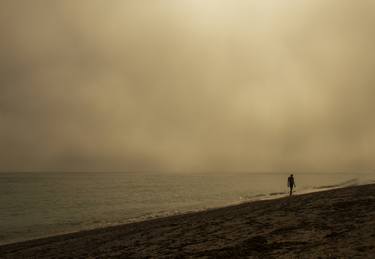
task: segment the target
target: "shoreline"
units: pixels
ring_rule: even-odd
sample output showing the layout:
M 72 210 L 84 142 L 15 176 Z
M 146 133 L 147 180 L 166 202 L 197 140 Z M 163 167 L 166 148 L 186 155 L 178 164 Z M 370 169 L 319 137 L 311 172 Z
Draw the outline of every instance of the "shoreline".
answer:
M 255 256 L 285 257 L 297 255 L 322 256 L 326 257 L 330 254 L 335 256 L 364 255 L 368 253 L 375 254 L 375 184 L 364 185 L 333 189 L 281 198 L 246 202 L 239 204 L 197 212 L 192 212 L 125 224 L 14 243 L 0 246 L 0 258 L 36 257 L 41 258 L 108 258 L 135 257 L 222 256 L 239 257 L 251 255 Z
M 78 234 L 84 232 L 89 232 L 99 230 L 119 227 L 127 225 L 132 224 L 140 223 L 149 221 L 190 214 L 200 213 L 213 210 L 228 208 L 248 203 L 252 203 L 262 201 L 276 200 L 285 198 L 289 197 L 288 192 L 275 192 L 277 193 L 255 194 L 246 199 L 241 201 L 241 200 L 220 206 L 184 211 L 176 213 L 168 212 L 142 217 L 131 219 L 127 222 L 116 224 L 110 224 L 106 226 L 89 228 L 73 231 L 60 232 L 55 234 L 40 236 L 34 238 L 28 239 L 22 239 L 1 243 L 0 242 L 0 247 L 4 246 L 36 241 L 41 240 L 48 239 L 61 236 L 72 235 Z M 332 190 L 364 185 L 369 185 L 367 184 L 345 185 L 345 182 L 337 185 L 317 187 L 313 187 L 309 189 L 298 191 L 293 191 L 293 196 L 298 196 L 312 193 L 329 191 Z

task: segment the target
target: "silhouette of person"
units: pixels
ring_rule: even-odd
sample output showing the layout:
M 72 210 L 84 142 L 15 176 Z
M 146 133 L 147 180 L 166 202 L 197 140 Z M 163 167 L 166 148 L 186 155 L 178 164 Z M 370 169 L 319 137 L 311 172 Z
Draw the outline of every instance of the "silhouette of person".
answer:
M 292 195 L 293 187 L 296 187 L 294 177 L 292 173 L 288 178 L 288 186 L 290 189 L 290 196 Z

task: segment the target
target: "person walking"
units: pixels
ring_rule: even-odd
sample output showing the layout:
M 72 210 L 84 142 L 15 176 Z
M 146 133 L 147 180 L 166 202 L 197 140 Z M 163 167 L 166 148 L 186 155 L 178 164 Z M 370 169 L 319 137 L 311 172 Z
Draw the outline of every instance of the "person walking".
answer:
M 294 177 L 292 173 L 288 178 L 288 186 L 290 189 L 290 196 L 292 195 L 293 189 L 295 186 L 296 188 Z

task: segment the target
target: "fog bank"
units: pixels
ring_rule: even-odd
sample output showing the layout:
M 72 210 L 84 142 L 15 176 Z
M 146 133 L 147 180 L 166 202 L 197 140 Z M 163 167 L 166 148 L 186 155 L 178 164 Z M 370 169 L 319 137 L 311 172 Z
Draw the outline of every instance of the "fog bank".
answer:
M 183 172 L 210 171 L 368 171 L 374 169 L 375 141 L 374 97 L 375 33 L 375 3 L 371 1 L 320 0 L 314 1 L 277 0 L 235 1 L 194 0 L 168 1 L 35 0 L 31 1 L 2 0 L 0 7 L 0 171 L 160 171 Z

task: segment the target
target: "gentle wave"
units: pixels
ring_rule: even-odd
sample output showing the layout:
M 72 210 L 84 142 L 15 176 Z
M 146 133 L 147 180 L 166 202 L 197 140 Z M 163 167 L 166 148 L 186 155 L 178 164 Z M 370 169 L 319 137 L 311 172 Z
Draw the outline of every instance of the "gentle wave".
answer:
M 337 184 L 331 185 L 326 185 L 314 187 L 314 189 L 327 189 L 345 187 L 353 186 L 358 185 L 360 184 L 360 180 L 356 178 Z M 365 184 L 365 182 L 362 183 Z

